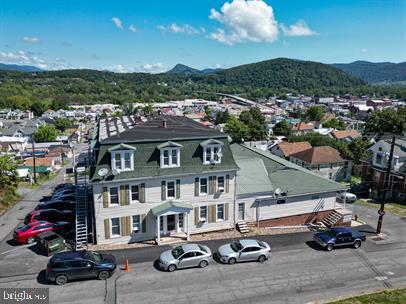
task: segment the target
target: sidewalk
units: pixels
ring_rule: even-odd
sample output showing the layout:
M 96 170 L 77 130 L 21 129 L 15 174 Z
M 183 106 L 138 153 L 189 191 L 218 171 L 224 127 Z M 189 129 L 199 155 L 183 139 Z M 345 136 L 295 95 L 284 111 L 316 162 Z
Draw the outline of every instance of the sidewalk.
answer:
M 5 242 L 7 237 L 14 229 L 24 218 L 26 214 L 33 210 L 41 198 L 50 195 L 54 187 L 58 184 L 63 182 L 64 174 L 65 171 L 63 167 L 56 175 L 52 180 L 46 182 L 37 188 L 35 189 L 24 189 L 22 193 L 25 193 L 24 197 L 9 210 L 4 214 L 0 218 L 0 243 Z M 19 192 L 23 189 L 18 189 Z

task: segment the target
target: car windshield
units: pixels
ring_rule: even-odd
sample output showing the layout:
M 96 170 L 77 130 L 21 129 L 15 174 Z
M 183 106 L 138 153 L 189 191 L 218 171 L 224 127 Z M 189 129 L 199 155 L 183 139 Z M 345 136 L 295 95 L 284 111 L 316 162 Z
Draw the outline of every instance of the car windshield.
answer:
M 199 245 L 199 249 L 202 251 L 207 253 L 207 251 L 203 246 Z
M 31 226 L 29 225 L 27 225 L 19 229 L 19 231 L 25 232 L 29 230 Z
M 182 255 L 183 255 L 184 252 L 181 246 L 177 246 L 179 247 L 175 247 L 172 251 L 172 253 L 173 257 L 177 259 L 178 258 Z
M 98 263 L 99 262 L 103 259 L 102 258 L 101 254 L 100 254 L 96 252 L 87 252 L 87 258 L 89 258 L 89 259 L 94 261 Z
M 230 245 L 233 251 L 238 252 L 242 249 L 243 249 L 243 247 L 239 241 L 235 241 L 230 244 Z

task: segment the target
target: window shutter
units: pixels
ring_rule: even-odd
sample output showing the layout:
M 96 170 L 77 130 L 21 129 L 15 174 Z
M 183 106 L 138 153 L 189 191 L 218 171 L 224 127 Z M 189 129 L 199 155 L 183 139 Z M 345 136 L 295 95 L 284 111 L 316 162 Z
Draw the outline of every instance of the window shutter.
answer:
M 125 185 L 120 185 L 120 196 L 119 198 L 120 202 L 120 206 L 122 206 L 126 205 L 125 198 L 126 200 Z
M 122 236 L 126 236 L 126 217 L 121 217 L 120 220 L 120 235 Z
M 128 205 L 130 204 L 130 190 L 129 190 L 130 188 L 128 184 L 126 185 L 125 186 L 125 204 Z
M 110 223 L 109 219 L 104 219 L 104 223 L 105 235 L 105 239 L 109 239 L 110 237 Z
M 197 225 L 199 221 L 199 207 L 195 207 L 194 210 L 194 224 Z
M 162 181 L 161 184 L 161 199 L 162 201 L 166 200 L 166 181 Z
M 225 192 L 228 193 L 230 188 L 230 175 L 226 175 L 226 179 Z
M 141 183 L 140 185 L 139 192 L 139 200 L 141 203 L 145 203 L 145 183 Z
M 141 219 L 142 217 L 142 233 L 145 233 L 146 231 L 146 214 L 142 214 Z
M 217 176 L 213 176 L 213 194 L 217 192 L 217 188 L 216 190 L 217 186 Z
M 225 203 L 224 206 L 224 220 L 227 221 L 228 221 L 229 217 L 229 203 Z
M 176 199 L 180 199 L 180 179 L 177 179 L 176 182 Z
M 216 205 L 210 205 L 209 208 L 209 218 L 208 222 L 211 223 L 217 222 L 216 221 Z
M 208 185 L 209 189 L 209 194 L 212 194 L 210 195 L 214 194 L 213 179 L 213 177 L 211 176 L 209 176 L 209 181 Z
M 108 189 L 107 187 L 103 187 L 103 206 L 104 208 L 108 208 Z
M 126 232 L 127 234 L 125 235 L 130 235 L 132 231 L 131 222 L 131 218 L 132 217 L 128 216 L 126 218 Z
M 195 179 L 195 185 L 194 194 L 195 196 L 199 196 L 199 179 L 197 176 Z

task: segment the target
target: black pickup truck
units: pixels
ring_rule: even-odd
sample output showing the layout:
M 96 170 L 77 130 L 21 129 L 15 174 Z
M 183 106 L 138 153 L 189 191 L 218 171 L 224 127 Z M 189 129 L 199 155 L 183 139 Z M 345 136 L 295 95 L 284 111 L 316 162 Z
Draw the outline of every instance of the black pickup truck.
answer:
M 366 241 L 366 236 L 358 231 L 350 228 L 344 227 L 335 227 L 328 231 L 314 234 L 313 238 L 317 243 L 328 251 L 334 250 L 334 247 L 345 246 L 351 245 L 355 248 L 360 248 L 362 241 Z

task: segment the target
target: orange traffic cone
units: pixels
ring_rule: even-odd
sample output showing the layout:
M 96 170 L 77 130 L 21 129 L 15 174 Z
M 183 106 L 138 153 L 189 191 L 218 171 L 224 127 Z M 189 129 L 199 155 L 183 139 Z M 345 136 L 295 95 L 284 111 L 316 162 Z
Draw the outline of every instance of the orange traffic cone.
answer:
M 126 259 L 126 262 L 124 270 L 125 272 L 129 272 L 129 266 L 128 259 Z

